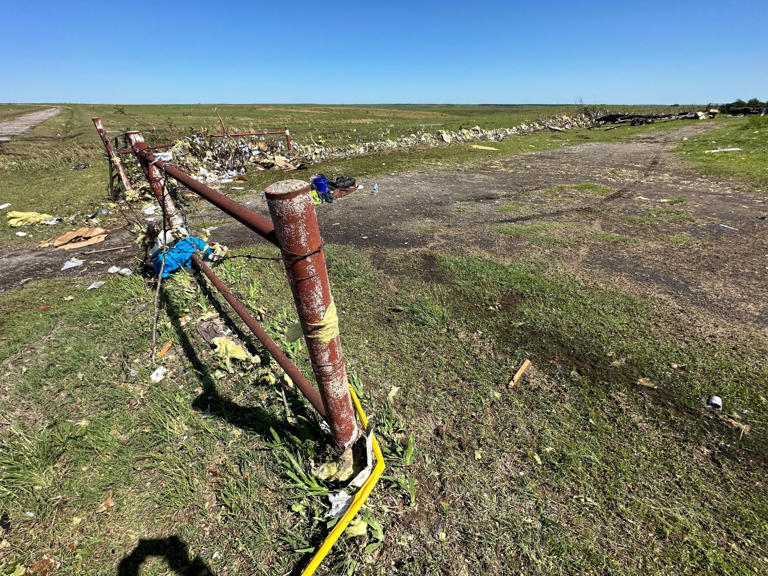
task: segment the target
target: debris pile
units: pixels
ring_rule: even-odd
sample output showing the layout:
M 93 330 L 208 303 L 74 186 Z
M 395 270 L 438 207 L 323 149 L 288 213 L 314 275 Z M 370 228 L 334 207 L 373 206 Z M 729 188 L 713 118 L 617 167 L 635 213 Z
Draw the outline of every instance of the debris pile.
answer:
M 619 113 L 610 113 L 599 116 L 595 118 L 596 125 L 613 124 L 628 124 L 632 126 L 647 124 L 651 124 L 658 120 L 668 121 L 681 120 L 700 120 L 714 118 L 720 111 L 716 109 L 709 108 L 705 111 L 687 112 L 680 112 L 676 114 L 641 114 Z
M 264 137 L 234 137 L 216 138 L 200 133 L 178 139 L 169 150 L 171 157 L 167 159 L 200 181 L 210 184 L 224 184 L 234 182 L 248 170 L 298 170 L 319 162 L 361 156 L 372 153 L 414 149 L 422 147 L 435 147 L 452 143 L 499 142 L 511 136 L 526 135 L 545 130 L 564 131 L 574 128 L 594 126 L 594 120 L 589 114 L 580 113 L 571 116 L 562 115 L 505 128 L 484 129 L 478 126 L 453 130 L 444 129 L 434 133 L 422 130 L 393 139 L 388 138 L 336 146 L 327 145 L 313 141 L 302 144 L 294 140 L 289 151 L 282 140 L 267 141 Z

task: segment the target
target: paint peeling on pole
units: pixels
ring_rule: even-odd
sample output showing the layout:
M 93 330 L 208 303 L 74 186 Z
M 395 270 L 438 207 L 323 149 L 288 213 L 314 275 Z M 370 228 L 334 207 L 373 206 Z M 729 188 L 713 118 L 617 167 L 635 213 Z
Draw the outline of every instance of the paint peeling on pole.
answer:
M 328 278 L 322 241 L 309 185 L 301 180 L 287 180 L 273 184 L 265 190 L 266 198 L 283 258 L 313 368 L 326 411 L 326 417 L 337 448 L 342 449 L 348 448 L 358 438 L 358 433 L 337 325 L 337 320 Z
M 120 159 L 115 153 L 107 137 L 99 117 L 93 117 L 92 121 L 105 148 L 110 164 L 110 171 L 109 190 L 112 198 L 117 199 L 119 194 L 119 189 L 115 189 L 113 186 L 114 177 L 111 171 L 114 169 L 119 180 L 122 181 L 126 194 L 130 195 L 133 191 L 132 187 L 123 167 Z

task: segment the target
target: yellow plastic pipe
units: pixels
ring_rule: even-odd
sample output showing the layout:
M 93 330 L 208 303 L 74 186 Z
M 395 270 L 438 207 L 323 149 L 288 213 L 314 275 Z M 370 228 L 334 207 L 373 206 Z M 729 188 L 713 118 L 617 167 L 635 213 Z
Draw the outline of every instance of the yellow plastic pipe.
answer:
M 378 443 L 374 434 L 371 434 L 373 451 L 377 462 L 371 475 L 354 496 L 351 504 L 345 513 L 336 524 L 302 573 L 302 576 L 311 576 L 322 562 L 347 526 L 351 522 L 367 499 L 383 473 L 385 466 L 383 456 Z M 350 394 L 363 428 L 367 430 L 368 422 L 359 400 L 351 386 Z

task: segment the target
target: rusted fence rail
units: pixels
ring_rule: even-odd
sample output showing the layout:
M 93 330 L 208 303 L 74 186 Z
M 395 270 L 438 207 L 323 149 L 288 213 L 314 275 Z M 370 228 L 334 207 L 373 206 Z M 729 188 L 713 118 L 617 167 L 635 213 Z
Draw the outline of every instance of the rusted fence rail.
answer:
M 165 176 L 169 176 L 280 248 L 308 350 L 319 393 L 280 349 L 210 268 L 196 255 L 191 259 L 194 267 L 206 276 L 290 377 L 313 406 L 328 422 L 336 447 L 341 451 L 349 448 L 359 436 L 339 335 L 336 308 L 331 294 L 323 247 L 309 185 L 299 180 L 288 180 L 272 185 L 265 191 L 272 221 L 235 202 L 168 163 L 156 158 L 139 132 L 128 132 L 126 135 L 160 205 L 169 227 L 178 231 L 184 236 L 188 235 L 183 219 L 164 187 Z

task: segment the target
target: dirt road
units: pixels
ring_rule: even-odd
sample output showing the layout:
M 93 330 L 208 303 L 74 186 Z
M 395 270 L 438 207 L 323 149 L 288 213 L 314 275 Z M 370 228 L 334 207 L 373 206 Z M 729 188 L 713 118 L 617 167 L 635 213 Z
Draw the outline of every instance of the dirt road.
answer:
M 59 114 L 61 110 L 58 106 L 46 109 L 28 113 L 7 121 L 0 123 L 0 142 L 5 142 L 10 141 L 12 137 L 16 136 L 30 130 L 45 121 Z
M 366 189 L 317 209 L 325 242 L 353 245 L 373 251 L 376 264 L 386 269 L 388 258 L 416 249 L 427 259 L 431 252 L 466 253 L 483 252 L 509 261 L 528 258 L 545 259 L 581 279 L 617 285 L 631 292 L 657 296 L 673 304 L 692 306 L 726 324 L 741 323 L 768 330 L 768 227 L 766 193 L 742 183 L 697 174 L 670 151 L 678 141 L 707 129 L 699 125 L 689 125 L 677 130 L 646 134 L 622 143 L 593 143 L 497 159 L 484 164 L 389 175 L 376 179 L 380 192 L 375 198 L 369 194 L 374 181 L 363 182 Z M 0 251 L 6 266 L 0 272 L 0 289 L 11 288 L 24 278 L 71 275 L 72 271 L 60 273 L 61 264 L 70 254 L 17 247 Z M 190 217 L 190 223 L 224 221 L 213 235 L 215 239 L 235 249 L 261 240 L 254 234 L 209 207 Z M 109 264 L 129 264 L 136 261 L 135 248 L 103 254 Z M 115 234 L 104 246 L 131 245 L 128 233 Z M 258 196 L 239 199 L 265 215 L 266 206 Z M 74 274 L 93 274 L 84 267 Z

